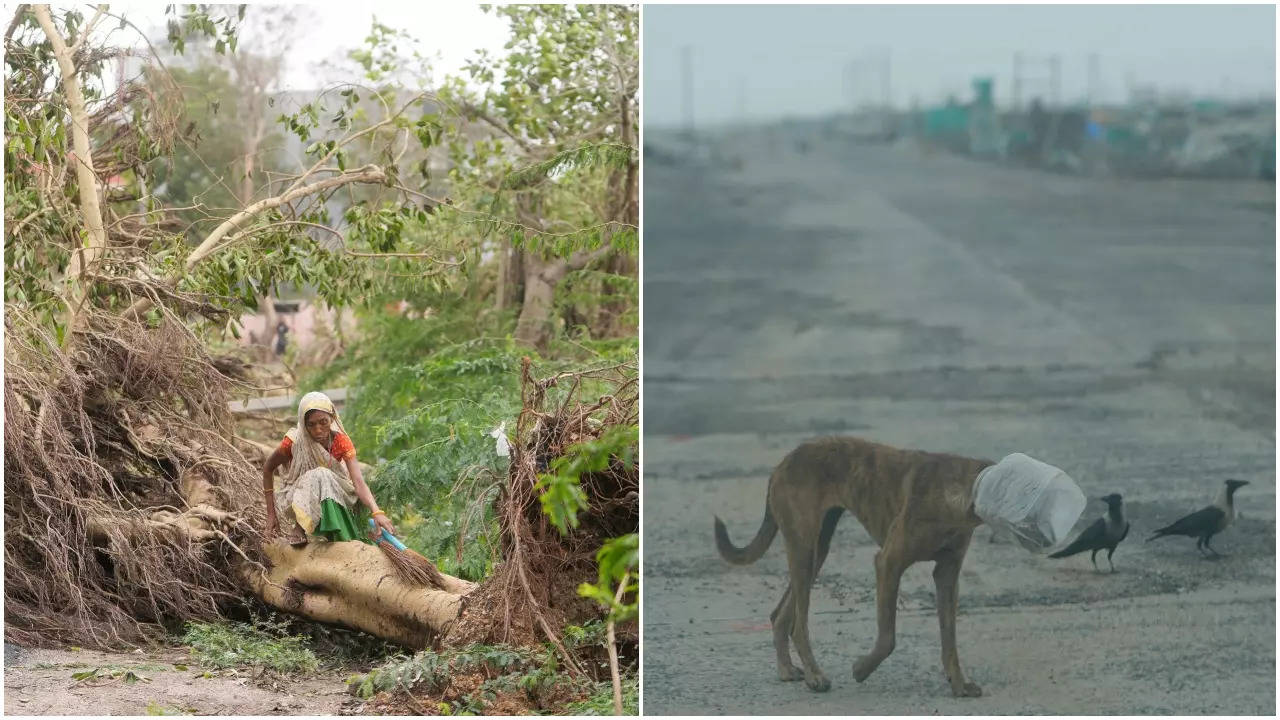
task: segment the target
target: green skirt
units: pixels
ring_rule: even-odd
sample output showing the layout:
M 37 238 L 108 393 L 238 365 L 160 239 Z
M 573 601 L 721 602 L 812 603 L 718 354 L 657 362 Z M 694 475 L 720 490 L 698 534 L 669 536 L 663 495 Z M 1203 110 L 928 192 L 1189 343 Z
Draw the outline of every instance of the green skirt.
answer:
M 360 531 L 356 518 L 352 511 L 337 501 L 327 498 L 321 501 L 321 517 L 316 529 L 316 534 L 334 542 L 359 540 L 372 544 L 365 532 Z

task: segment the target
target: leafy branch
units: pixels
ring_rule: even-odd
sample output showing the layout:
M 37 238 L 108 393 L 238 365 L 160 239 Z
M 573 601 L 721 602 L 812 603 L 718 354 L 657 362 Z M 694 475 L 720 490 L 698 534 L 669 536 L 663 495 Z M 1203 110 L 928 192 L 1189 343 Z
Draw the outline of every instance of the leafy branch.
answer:
M 635 158 L 635 148 L 624 143 L 604 142 L 606 143 L 583 144 L 577 147 L 562 151 L 543 161 L 519 169 L 505 177 L 501 184 L 502 189 L 515 190 L 528 188 L 578 169 L 601 168 L 612 170 L 625 171 Z
M 616 463 L 628 469 L 634 466 L 634 450 L 638 443 L 638 425 L 621 425 L 608 428 L 598 437 L 569 446 L 562 455 L 552 460 L 549 473 L 539 474 L 536 486 L 543 511 L 553 525 L 564 535 L 579 526 L 578 514 L 587 509 L 586 495 L 581 486 L 580 477 L 605 470 Z

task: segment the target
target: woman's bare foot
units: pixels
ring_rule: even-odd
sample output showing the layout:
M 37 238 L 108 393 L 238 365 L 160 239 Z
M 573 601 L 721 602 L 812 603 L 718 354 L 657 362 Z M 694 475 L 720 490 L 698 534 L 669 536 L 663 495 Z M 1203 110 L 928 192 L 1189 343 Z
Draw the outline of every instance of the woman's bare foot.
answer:
M 304 532 L 300 526 L 295 525 L 292 532 L 287 540 L 292 545 L 296 547 L 306 545 L 308 541 Z

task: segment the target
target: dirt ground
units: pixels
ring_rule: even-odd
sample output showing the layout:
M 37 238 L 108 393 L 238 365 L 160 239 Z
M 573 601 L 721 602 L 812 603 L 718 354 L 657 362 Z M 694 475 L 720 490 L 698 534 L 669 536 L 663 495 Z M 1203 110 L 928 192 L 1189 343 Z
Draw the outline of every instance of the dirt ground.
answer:
M 180 649 L 123 654 L 81 650 L 18 649 L 6 643 L 4 677 L 4 715 L 120 715 L 177 714 L 223 715 L 322 715 L 345 714 L 354 710 L 355 699 L 346 692 L 345 674 L 331 672 L 262 683 L 245 671 L 210 671 L 211 678 Z M 77 680 L 72 676 L 96 669 L 99 677 Z
M 646 156 L 644 232 L 644 710 L 646 714 L 1273 714 L 1275 710 L 1275 186 L 1270 183 L 1085 179 L 982 164 L 906 146 L 849 146 L 803 129 L 715 136 L 711 162 L 690 161 L 691 153 Z M 817 659 L 834 684 L 825 695 L 777 679 L 768 616 L 788 582 L 781 539 L 754 566 L 730 567 L 713 550 L 712 515 L 723 517 L 736 544 L 746 544 L 760 524 L 769 471 L 797 442 L 822 434 L 853 434 L 889 444 L 991 458 L 1021 451 L 1066 469 L 1091 499 L 1077 530 L 1103 513 L 1102 494 L 1122 492 L 1134 530 L 1115 554 L 1117 573 L 1094 573 L 1087 555 L 1052 561 L 978 530 L 962 571 L 958 634 L 961 663 L 984 697 L 954 700 L 942 672 L 930 564 L 912 567 L 903 579 L 896 650 L 863 685 L 852 681 L 850 666 L 875 640 L 873 543 L 856 521 L 846 515 L 813 594 L 811 627 Z M 1142 542 L 1156 528 L 1208 503 L 1227 477 L 1251 481 L 1236 497 L 1241 519 L 1213 542 L 1228 558 L 1203 561 L 1188 538 Z M 654 130 L 648 139 L 675 143 Z

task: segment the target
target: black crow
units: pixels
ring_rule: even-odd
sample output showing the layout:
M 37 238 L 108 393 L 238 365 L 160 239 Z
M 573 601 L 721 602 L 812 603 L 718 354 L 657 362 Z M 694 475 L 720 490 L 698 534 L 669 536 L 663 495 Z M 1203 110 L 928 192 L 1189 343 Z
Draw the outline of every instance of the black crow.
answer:
M 1108 506 L 1107 513 L 1089 526 L 1070 544 L 1062 550 L 1049 555 L 1050 558 L 1065 558 L 1086 551 L 1092 551 L 1091 560 L 1096 571 L 1096 554 L 1102 550 L 1107 550 L 1107 558 L 1112 572 L 1116 571 L 1111 559 L 1117 546 L 1127 535 L 1130 525 L 1124 515 L 1123 502 L 1120 494 L 1114 493 L 1101 498 Z
M 1146 542 L 1169 535 L 1180 535 L 1197 538 L 1197 548 L 1203 554 L 1206 548 L 1216 557 L 1222 556 L 1209 545 L 1212 536 L 1226 529 L 1231 523 L 1235 515 L 1233 497 L 1236 490 L 1249 483 L 1245 481 L 1229 479 L 1224 484 L 1213 504 L 1190 514 L 1155 532 Z

